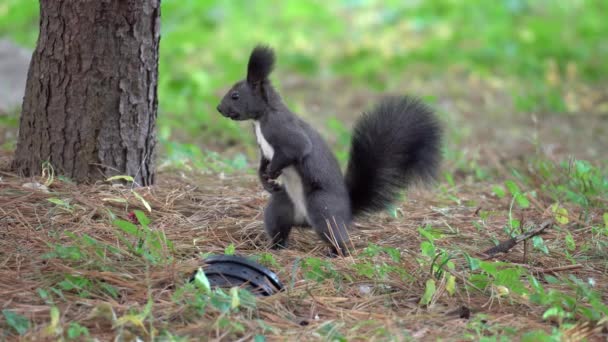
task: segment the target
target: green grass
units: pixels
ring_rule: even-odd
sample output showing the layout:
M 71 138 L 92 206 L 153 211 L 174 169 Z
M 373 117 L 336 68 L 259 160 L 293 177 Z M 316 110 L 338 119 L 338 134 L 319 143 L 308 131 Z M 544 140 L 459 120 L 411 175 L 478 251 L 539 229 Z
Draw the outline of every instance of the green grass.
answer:
M 292 71 L 304 77 L 332 77 L 347 76 L 368 87 L 382 91 L 402 77 L 416 77 L 422 70 L 436 74 L 458 70 L 489 78 L 496 77 L 518 80 L 517 84 L 510 87 L 513 102 L 522 110 L 540 110 L 565 111 L 565 107 L 560 88 L 546 84 L 547 74 L 557 73 L 563 77 L 568 73 L 590 82 L 599 81 L 608 70 L 608 27 L 602 15 L 608 10 L 606 1 L 534 1 L 516 0 L 494 1 L 449 1 L 445 0 L 413 2 L 391 1 L 337 1 L 327 4 L 317 1 L 266 1 L 246 2 L 224 1 L 166 1 L 162 3 L 162 35 L 159 86 L 159 129 L 161 141 L 165 144 L 172 140 L 220 143 L 230 139 L 242 140 L 241 128 L 235 123 L 219 118 L 215 108 L 223 90 L 244 76 L 246 61 L 251 47 L 258 42 L 267 42 L 277 49 L 282 73 Z M 0 34 L 10 36 L 18 42 L 33 48 L 37 34 L 37 1 L 7 0 L 0 5 Z

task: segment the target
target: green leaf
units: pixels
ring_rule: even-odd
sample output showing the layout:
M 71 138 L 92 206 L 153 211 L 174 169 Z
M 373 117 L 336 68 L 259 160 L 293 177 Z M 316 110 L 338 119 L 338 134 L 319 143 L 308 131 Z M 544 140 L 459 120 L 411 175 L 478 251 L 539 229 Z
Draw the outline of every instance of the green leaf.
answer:
M 559 308 L 554 306 L 549 308 L 543 313 L 543 319 L 545 319 L 557 316 L 562 316 L 564 311 L 562 308 Z
M 499 198 L 504 198 L 506 194 L 505 190 L 502 186 L 496 185 L 492 188 L 493 193 Z
M 330 321 L 321 325 L 317 330 L 320 335 L 324 336 L 326 341 L 339 342 L 347 342 L 346 338 L 339 332 L 339 325 L 332 321 Z
M 439 239 L 443 237 L 443 233 L 440 231 L 436 229 L 434 229 L 430 226 L 426 226 L 425 228 L 418 228 L 420 235 L 428 239 L 428 240 L 432 242 L 437 239 Z
M 56 306 L 52 306 L 50 310 L 51 325 L 53 326 L 57 326 L 59 322 L 60 318 L 60 314 L 59 310 Z
M 150 212 L 152 211 L 151 208 L 150 204 L 138 193 L 136 191 L 132 191 L 132 192 L 136 198 L 138 198 L 142 203 L 146 209 Z
M 512 195 L 519 206 L 523 208 L 528 208 L 530 204 L 528 199 L 526 195 L 521 192 L 518 186 L 515 182 L 511 180 L 508 180 L 504 182 L 506 187 Z
M 54 250 L 53 252 L 50 252 L 43 255 L 42 258 L 46 259 L 49 258 L 55 258 L 55 257 L 63 259 L 68 259 L 77 261 L 82 259 L 83 254 L 78 246 L 65 246 L 57 244 L 53 246 Z
M 259 334 L 254 336 L 254 342 L 266 342 L 266 340 L 265 336 L 261 335 L 260 336 Z
M 576 248 L 576 244 L 574 239 L 572 235 L 571 235 L 569 231 L 565 238 L 566 248 L 570 251 L 574 251 Z
M 117 180 L 123 180 L 129 182 L 134 182 L 134 178 L 132 176 L 124 175 L 115 175 L 117 176 L 113 176 L 106 179 L 107 182 L 109 182 Z
M 607 212 L 603 214 L 604 227 L 607 229 L 608 229 L 608 212 Z
M 140 314 L 142 320 L 149 316 L 152 311 L 152 310 L 154 303 L 153 299 L 151 298 L 149 298 L 143 310 Z
M 334 269 L 330 262 L 313 257 L 308 257 L 303 260 L 302 265 L 304 272 L 305 278 L 320 282 L 330 278 L 338 276 L 338 273 Z
M 134 211 L 136 218 L 137 218 L 139 223 L 144 227 L 146 227 L 150 224 L 151 220 L 145 215 L 145 213 L 140 210 L 136 210 Z
M 389 214 L 392 218 L 398 218 L 398 207 L 392 204 L 391 204 L 387 206 L 387 210 Z
M 378 245 L 371 243 L 369 243 L 367 247 L 364 248 L 362 255 L 366 256 L 367 257 L 375 257 L 380 254 L 380 253 L 382 249 Z
M 202 268 L 199 267 L 199 268 L 195 276 L 195 283 L 199 289 L 203 290 L 204 293 L 209 293 L 211 292 L 211 288 L 210 283 L 207 277 Z
M 471 271 L 474 271 L 480 268 L 480 260 L 476 258 L 474 258 L 467 254 L 465 254 L 465 258 L 466 258 L 468 264 Z
M 71 322 L 68 327 L 67 331 L 67 335 L 69 339 L 76 339 L 82 336 L 89 336 L 89 332 L 87 328 L 75 322 Z
M 123 327 L 129 325 L 131 325 L 145 331 L 146 329 L 145 330 L 144 318 L 137 314 L 127 314 L 117 319 L 114 324 L 115 327 Z
M 526 195 L 521 193 L 519 193 L 514 195 L 515 197 L 515 199 L 519 206 L 523 208 L 528 208 L 530 205 L 530 203 Z
M 229 312 L 231 303 L 230 298 L 224 291 L 220 290 L 213 292 L 213 294 L 210 298 L 210 303 L 221 312 Z
M 541 236 L 534 236 L 532 239 L 533 244 L 534 248 L 539 250 L 543 252 L 545 254 L 549 254 L 549 253 L 548 249 Z
M 37 292 L 41 299 L 43 299 L 46 303 L 49 298 L 49 294 L 47 290 L 40 288 L 39 289 L 38 287 Z
M 421 236 L 425 237 L 428 240 L 432 242 L 433 240 L 434 242 L 434 238 L 431 232 L 430 232 L 423 228 L 419 228 L 418 230 Z
M 399 262 L 401 259 L 401 253 L 397 248 L 391 247 L 385 247 L 384 250 L 394 262 Z
M 425 291 L 420 301 L 421 306 L 422 305 L 427 305 L 431 302 L 432 298 L 436 291 L 436 287 L 435 280 L 433 279 L 428 279 L 426 282 Z
M 578 177 L 582 177 L 588 174 L 592 170 L 592 166 L 586 161 L 582 160 L 576 160 L 575 163 L 576 170 Z
M 451 274 L 447 276 L 446 289 L 446 290 L 450 296 L 453 296 L 455 292 L 456 288 L 456 278 L 452 275 Z
M 454 187 L 455 185 L 454 177 L 453 177 L 452 173 L 445 172 L 445 178 L 447 182 L 450 186 Z
M 231 304 L 231 308 L 234 309 L 238 308 L 240 306 L 240 302 L 239 291 L 238 287 L 232 287 L 231 289 L 230 287 Z
M 355 263 L 353 266 L 357 273 L 358 274 L 366 277 L 371 279 L 374 277 L 375 273 L 375 267 L 369 262 L 365 262 L 363 263 Z
M 517 268 L 505 268 L 507 269 L 502 269 L 497 272 L 496 277 L 495 283 L 502 285 L 506 287 L 514 292 L 519 294 L 523 294 L 526 290 L 524 285 L 521 280 L 521 275 L 522 271 Z
M 481 261 L 480 264 L 480 268 L 489 274 L 493 276 L 496 276 L 498 272 L 498 267 L 497 263 L 488 261 Z
M 65 207 L 69 207 L 69 204 L 66 202 L 58 198 L 49 198 L 46 200 L 54 204 Z
M 23 316 L 13 312 L 5 308 L 2 312 L 8 325 L 16 331 L 20 335 L 25 334 L 30 327 L 30 322 L 27 318 Z
M 559 204 L 556 203 L 551 206 L 551 209 L 554 214 L 555 219 L 558 223 L 562 224 L 566 224 L 569 223 L 568 211 L 564 208 L 559 205 Z
M 431 242 L 427 241 L 423 241 L 420 245 L 421 250 L 422 254 L 428 257 L 433 258 L 435 255 L 435 247 Z
M 469 282 L 479 289 L 483 290 L 487 287 L 491 280 L 489 276 L 485 274 L 472 274 L 468 279 Z
M 113 224 L 119 228 L 126 233 L 130 235 L 135 237 L 139 237 L 140 233 L 140 231 L 139 227 L 138 227 L 132 223 L 124 220 L 118 219 L 113 221 Z
M 545 275 L 544 278 L 547 283 L 552 284 L 559 284 L 560 282 L 560 280 L 554 276 L 550 275 Z
M 554 307 L 556 306 L 552 307 L 551 307 L 544 312 L 542 316 L 543 319 L 546 320 L 553 317 L 561 318 L 565 318 L 569 314 L 560 307 Z
M 540 341 L 545 342 L 557 342 L 561 341 L 561 334 L 558 329 L 558 331 L 551 335 L 542 330 L 536 330 L 527 332 L 521 337 L 521 342 L 536 342 Z
M 544 289 L 541 284 L 536 277 L 532 276 L 533 275 L 528 275 L 529 282 L 534 290 L 539 293 L 544 294 Z
M 224 254 L 227 255 L 234 255 L 236 250 L 236 248 L 234 244 L 232 243 L 225 248 Z
M 59 309 L 55 306 L 54 306 L 50 308 L 50 316 L 51 320 L 48 326 L 45 328 L 47 333 L 50 335 L 55 335 L 60 334 L 62 329 L 60 323 L 60 313 Z
M 511 180 L 507 180 L 506 182 L 505 180 L 505 185 L 511 194 L 511 195 L 515 196 L 516 194 L 520 194 L 521 192 L 518 186 L 515 182 Z

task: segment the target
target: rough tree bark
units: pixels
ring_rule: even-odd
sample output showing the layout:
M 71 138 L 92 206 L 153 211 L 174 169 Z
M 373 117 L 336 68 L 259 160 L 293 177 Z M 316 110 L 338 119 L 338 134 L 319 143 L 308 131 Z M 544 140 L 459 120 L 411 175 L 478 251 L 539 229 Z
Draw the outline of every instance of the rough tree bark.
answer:
M 43 163 L 48 160 L 57 173 L 65 175 L 78 182 L 91 182 L 115 174 L 131 175 L 140 186 L 154 183 L 154 159 L 156 143 L 155 127 L 157 112 L 157 79 L 160 32 L 160 0 L 84 0 L 72 1 L 40 0 L 40 31 L 37 45 L 30 64 L 21 116 L 19 136 L 12 167 L 24 176 L 40 174 Z

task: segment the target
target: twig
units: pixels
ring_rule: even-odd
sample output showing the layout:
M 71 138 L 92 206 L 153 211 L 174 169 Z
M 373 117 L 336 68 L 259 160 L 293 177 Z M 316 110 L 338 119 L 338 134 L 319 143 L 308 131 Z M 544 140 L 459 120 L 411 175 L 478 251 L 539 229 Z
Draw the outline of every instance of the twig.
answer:
M 16 178 L 19 176 L 16 173 L 3 170 L 0 170 L 0 174 L 4 175 L 8 177 L 12 177 Z
M 537 273 L 554 273 L 562 271 L 566 271 L 583 268 L 583 265 L 579 264 L 569 265 L 556 267 L 546 268 L 540 268 L 532 266 L 525 264 L 513 264 L 515 265 L 523 267 Z
M 506 253 L 512 248 L 519 243 L 537 235 L 541 234 L 544 230 L 552 225 L 553 220 L 548 220 L 543 222 L 539 227 L 528 231 L 515 237 L 502 242 L 496 246 L 493 247 L 481 253 L 485 255 L 483 259 L 486 260 L 500 253 Z

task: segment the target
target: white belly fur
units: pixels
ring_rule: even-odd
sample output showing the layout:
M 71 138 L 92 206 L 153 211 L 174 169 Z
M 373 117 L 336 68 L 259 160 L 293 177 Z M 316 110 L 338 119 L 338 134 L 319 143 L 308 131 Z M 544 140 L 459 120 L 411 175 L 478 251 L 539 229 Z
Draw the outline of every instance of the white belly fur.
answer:
M 265 158 L 269 160 L 270 161 L 274 155 L 274 149 L 268 142 L 264 137 L 261 130 L 260 124 L 258 121 L 254 121 L 256 139 L 260 147 Z
M 305 198 L 304 194 L 304 190 L 301 178 L 298 172 L 294 166 L 290 166 L 282 170 L 282 179 L 286 188 L 287 193 L 291 200 L 294 205 L 295 213 L 294 221 L 297 223 L 303 223 L 308 221 L 308 217 Z
M 290 166 L 282 170 L 281 180 L 282 180 L 286 188 L 287 193 L 294 205 L 295 213 L 294 221 L 297 223 L 303 223 L 308 218 L 303 186 L 301 178 L 295 167 Z M 259 145 L 265 158 L 271 161 L 274 154 L 274 149 L 263 136 L 259 121 L 254 121 L 256 138 Z

